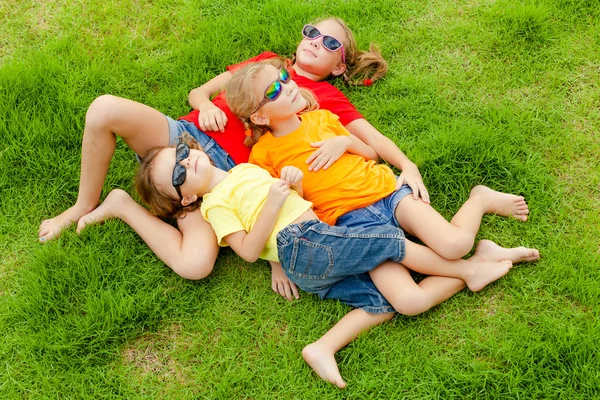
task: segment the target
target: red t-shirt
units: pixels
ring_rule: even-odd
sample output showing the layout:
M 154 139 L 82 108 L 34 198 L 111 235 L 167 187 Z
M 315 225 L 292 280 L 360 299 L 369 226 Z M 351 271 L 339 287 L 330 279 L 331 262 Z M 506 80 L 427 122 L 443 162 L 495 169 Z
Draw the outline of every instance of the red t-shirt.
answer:
M 328 82 L 322 81 L 315 82 L 305 77 L 296 74 L 294 70 L 290 70 L 291 75 L 299 87 L 310 89 L 315 95 L 321 109 L 326 109 L 337 115 L 344 126 L 355 120 L 363 117 L 344 94 Z M 205 131 L 206 134 L 212 138 L 232 157 L 236 164 L 248 162 L 251 149 L 244 145 L 245 135 L 245 129 L 243 124 L 232 112 L 226 103 L 224 92 L 221 92 L 211 101 L 227 115 L 227 122 L 224 132 L 216 131 Z M 262 61 L 279 56 L 271 52 L 264 52 L 239 64 L 228 66 L 227 71 L 234 72 L 249 63 Z M 195 109 L 188 114 L 178 119 L 194 123 L 200 129 L 198 121 L 199 111 Z

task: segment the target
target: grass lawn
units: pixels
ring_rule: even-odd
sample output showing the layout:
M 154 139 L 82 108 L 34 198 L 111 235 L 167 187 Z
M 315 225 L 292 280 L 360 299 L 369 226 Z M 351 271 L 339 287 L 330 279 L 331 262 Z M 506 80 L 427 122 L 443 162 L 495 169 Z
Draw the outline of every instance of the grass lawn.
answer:
M 362 398 L 597 398 L 600 375 L 600 311 L 600 135 L 600 8 L 595 0 L 274 1 L 90 0 L 57 1 L 3 0 L 0 10 L 0 398 Z M 109 93 L 150 105 L 173 118 L 188 113 L 187 93 L 233 64 L 267 50 L 290 56 L 301 37 L 302 24 L 329 14 L 347 19 L 363 49 L 372 41 L 379 43 L 391 69 L 386 78 L 370 87 L 349 88 L 337 82 L 362 113 L 419 165 L 435 208 L 450 219 L 476 183 L 527 196 L 531 212 L 528 223 L 486 215 L 479 236 L 503 245 L 537 247 L 543 256 L 539 262 L 515 267 L 509 275 L 477 294 L 464 291 L 422 316 L 397 318 L 364 334 L 337 355 L 341 371 L 349 386 L 343 392 L 319 380 L 301 358 L 300 350 L 327 330 L 350 309 L 333 301 L 322 302 L 307 293 L 291 304 L 270 291 L 270 271 L 265 261 L 250 266 L 227 249 L 222 251 L 213 274 L 203 282 L 184 281 L 164 266 L 129 227 L 119 220 L 88 228 L 80 237 L 71 228 L 57 240 L 42 246 L 35 239 L 39 223 L 73 205 L 78 193 L 81 141 L 87 106 L 99 95 Z M 116 187 L 132 193 L 136 159 L 124 143 L 120 141 L 102 195 Z

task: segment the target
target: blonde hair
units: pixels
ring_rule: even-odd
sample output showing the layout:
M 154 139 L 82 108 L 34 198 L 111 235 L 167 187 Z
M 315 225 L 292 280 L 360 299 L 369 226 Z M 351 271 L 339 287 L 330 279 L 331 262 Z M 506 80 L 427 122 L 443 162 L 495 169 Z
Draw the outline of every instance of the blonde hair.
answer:
M 173 217 L 183 218 L 187 212 L 192 212 L 200 207 L 201 202 L 197 201 L 187 206 L 181 205 L 181 199 L 172 197 L 165 189 L 161 189 L 156 183 L 153 176 L 154 167 L 157 155 L 163 150 L 175 146 L 157 146 L 150 149 L 143 159 L 136 175 L 135 182 L 136 189 L 143 202 L 147 204 L 154 215 L 161 218 L 166 219 Z M 180 140 L 189 145 L 191 149 L 203 150 L 199 144 L 187 133 L 183 133 Z
M 357 44 L 353 34 L 345 21 L 338 17 L 330 17 L 312 22 L 315 24 L 326 21 L 335 21 L 344 29 L 346 36 L 344 44 L 346 70 L 341 76 L 348 84 L 355 85 L 364 85 L 369 79 L 371 83 L 385 76 L 388 70 L 388 64 L 381 54 L 377 46 L 373 43 L 370 44 L 369 51 L 358 50 Z
M 247 132 L 247 136 L 244 143 L 247 147 L 252 147 L 258 140 L 263 135 L 271 129 L 266 125 L 258 125 L 252 122 L 250 118 L 257 110 L 264 97 L 256 93 L 255 83 L 255 79 L 258 73 L 268 65 L 274 65 L 274 62 L 257 62 L 248 65 L 235 72 L 230 81 L 225 88 L 226 101 L 232 112 L 243 122 Z M 310 90 L 303 88 L 299 88 L 299 92 L 307 102 L 307 106 L 301 113 L 313 110 L 318 108 L 318 104 L 314 95 Z

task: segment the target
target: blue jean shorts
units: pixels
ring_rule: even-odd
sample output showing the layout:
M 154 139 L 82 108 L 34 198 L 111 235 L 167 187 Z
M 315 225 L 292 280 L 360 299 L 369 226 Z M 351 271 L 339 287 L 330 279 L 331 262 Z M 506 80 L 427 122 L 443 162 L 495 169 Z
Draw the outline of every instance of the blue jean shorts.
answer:
M 188 121 L 180 120 L 175 120 L 165 115 L 169 129 L 169 145 L 173 145 L 177 144 L 181 135 L 186 132 L 198 142 L 205 152 L 214 163 L 216 167 L 225 171 L 228 171 L 236 165 L 232 158 L 212 138 L 202 131 L 197 128 L 194 124 Z M 141 161 L 141 157 L 137 156 L 138 161 Z
M 392 225 L 399 228 L 400 226 L 395 216 L 395 210 L 397 206 L 404 197 L 412 193 L 412 189 L 405 183 L 402 187 L 384 198 L 369 206 L 354 210 L 344 214 L 337 219 L 336 226 L 355 227 L 362 227 L 367 228 L 385 225 Z
M 385 261 L 401 262 L 405 254 L 405 243 L 403 230 L 390 225 L 383 225 L 375 228 L 353 227 L 333 227 L 317 220 L 311 220 L 287 226 L 277 234 L 278 254 L 284 270 L 289 279 L 304 291 L 317 294 L 321 299 L 332 298 L 337 299 L 354 307 L 361 308 L 370 313 L 379 313 L 394 312 L 393 308 L 375 287 L 368 273 Z

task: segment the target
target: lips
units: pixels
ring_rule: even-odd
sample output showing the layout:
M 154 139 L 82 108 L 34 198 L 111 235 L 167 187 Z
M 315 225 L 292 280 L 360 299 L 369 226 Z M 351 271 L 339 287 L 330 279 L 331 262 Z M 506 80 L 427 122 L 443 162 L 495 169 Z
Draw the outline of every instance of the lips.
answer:
M 197 172 L 197 168 L 198 162 L 199 159 L 197 157 L 195 165 L 195 174 Z
M 312 55 L 312 56 L 316 58 L 317 57 L 316 53 L 315 53 L 312 51 L 308 49 L 304 49 L 303 51 L 308 53 Z

